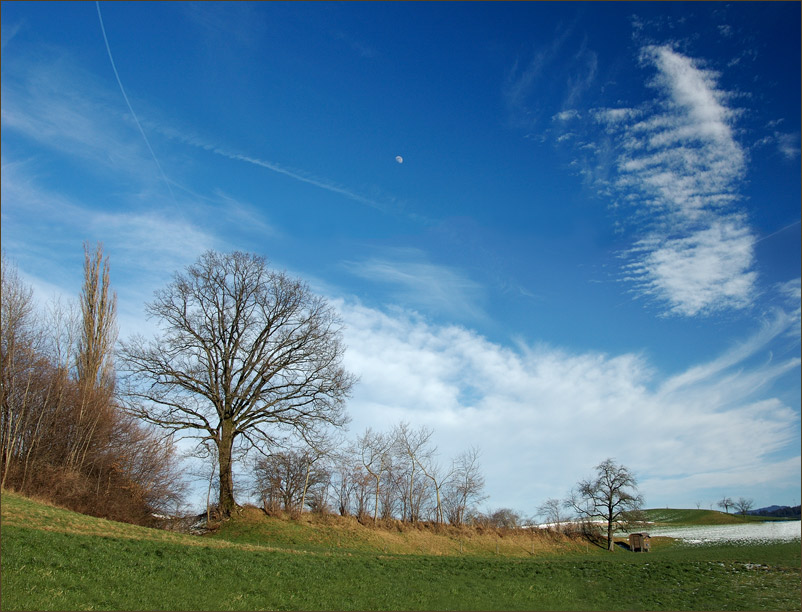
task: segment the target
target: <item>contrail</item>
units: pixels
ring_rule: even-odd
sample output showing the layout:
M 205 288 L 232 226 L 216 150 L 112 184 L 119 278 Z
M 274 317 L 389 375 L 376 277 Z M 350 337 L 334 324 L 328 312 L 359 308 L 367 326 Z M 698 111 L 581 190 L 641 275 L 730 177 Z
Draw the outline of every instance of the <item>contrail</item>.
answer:
M 777 235 L 795 226 L 800 224 L 800 220 L 799 220 L 787 225 L 772 233 L 757 240 L 756 239 L 756 243 L 758 243 Z
M 169 182 L 137 117 L 128 98 L 118 73 L 112 54 L 107 37 L 98 0 L 96 0 L 96 5 L 99 21 L 105 44 L 109 59 L 118 84 L 122 94 L 132 116 L 163 179 L 173 200 L 175 201 L 175 196 Z

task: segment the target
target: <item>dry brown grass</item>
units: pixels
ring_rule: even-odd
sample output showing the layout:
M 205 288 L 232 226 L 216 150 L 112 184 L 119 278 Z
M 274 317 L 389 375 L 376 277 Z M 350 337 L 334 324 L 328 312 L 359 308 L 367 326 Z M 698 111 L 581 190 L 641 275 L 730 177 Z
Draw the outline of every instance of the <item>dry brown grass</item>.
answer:
M 455 556 L 483 556 L 528 557 L 583 550 L 586 544 L 569 535 L 534 529 L 499 529 L 483 527 L 441 525 L 426 522 L 408 523 L 397 521 L 359 521 L 354 517 L 344 517 L 333 515 L 304 514 L 300 516 L 266 515 L 260 508 L 246 507 L 234 520 L 221 526 L 214 537 L 238 542 L 268 543 L 272 546 L 322 551 L 365 552 L 408 555 Z

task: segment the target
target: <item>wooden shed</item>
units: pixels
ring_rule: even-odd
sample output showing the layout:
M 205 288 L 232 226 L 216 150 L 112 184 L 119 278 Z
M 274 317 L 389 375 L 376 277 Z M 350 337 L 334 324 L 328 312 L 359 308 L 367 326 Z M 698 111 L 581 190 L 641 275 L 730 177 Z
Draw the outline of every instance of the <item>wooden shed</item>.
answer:
M 633 533 L 629 535 L 629 547 L 632 552 L 650 552 L 650 537 L 648 533 Z

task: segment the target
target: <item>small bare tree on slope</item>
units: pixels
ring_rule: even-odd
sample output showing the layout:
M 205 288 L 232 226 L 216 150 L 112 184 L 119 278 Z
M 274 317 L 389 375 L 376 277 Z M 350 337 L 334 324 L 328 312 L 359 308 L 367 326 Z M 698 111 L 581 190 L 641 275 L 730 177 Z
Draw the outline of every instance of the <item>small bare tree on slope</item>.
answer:
M 613 535 L 616 525 L 627 518 L 627 515 L 640 509 L 643 503 L 643 498 L 638 492 L 636 479 L 629 469 L 622 465 L 617 465 L 613 459 L 608 458 L 596 466 L 596 473 L 594 477 L 580 481 L 572 492 L 566 506 L 572 508 L 580 517 L 588 520 L 599 519 L 606 523 L 607 550 L 613 551 Z

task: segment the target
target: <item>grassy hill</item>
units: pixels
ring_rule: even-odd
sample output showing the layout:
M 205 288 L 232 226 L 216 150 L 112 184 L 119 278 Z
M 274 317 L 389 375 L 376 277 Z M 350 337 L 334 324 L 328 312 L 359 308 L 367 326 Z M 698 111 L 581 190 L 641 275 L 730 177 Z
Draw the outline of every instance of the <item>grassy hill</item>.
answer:
M 674 526 L 685 525 L 714 525 L 739 524 L 772 520 L 765 517 L 748 515 L 730 514 L 718 511 L 697 509 L 650 509 L 644 511 L 647 521 L 653 522 L 658 525 L 670 525 Z
M 307 514 L 293 520 L 265 516 L 261 509 L 247 508 L 234 520 L 221 525 L 211 538 L 240 543 L 267 545 L 280 548 L 319 552 L 363 554 L 377 553 L 398 555 L 471 556 L 487 556 L 528 557 L 568 553 L 586 550 L 585 542 L 564 535 L 538 530 L 505 530 L 459 527 L 421 523 L 413 525 L 392 521 L 375 526 L 370 523 L 362 525 L 354 517 L 326 516 Z
M 685 548 L 662 543 L 649 554 L 611 553 L 558 539 L 548 546 L 547 535 L 532 555 L 531 540 L 517 540 L 502 534 L 396 527 L 394 531 L 363 527 L 354 522 L 268 519 L 250 510 L 209 537 L 183 535 L 95 519 L 3 492 L 1 533 L 2 541 L 0 606 L 4 610 L 129 610 L 154 609 L 177 610 L 322 610 L 571 609 L 596 610 L 644 609 L 663 610 L 800 610 L 800 552 L 798 543 L 769 546 Z M 494 542 L 504 541 L 496 555 Z

